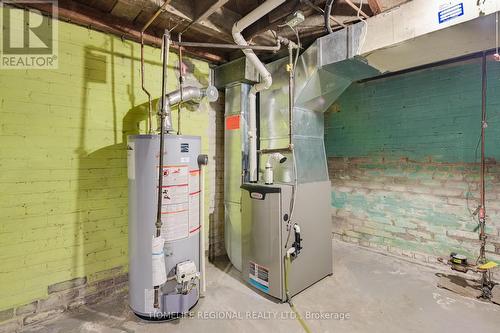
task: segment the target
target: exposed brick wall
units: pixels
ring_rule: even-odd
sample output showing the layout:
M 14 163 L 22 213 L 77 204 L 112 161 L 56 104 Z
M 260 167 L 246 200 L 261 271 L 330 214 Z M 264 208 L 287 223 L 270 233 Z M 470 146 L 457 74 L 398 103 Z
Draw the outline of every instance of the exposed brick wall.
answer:
M 128 291 L 128 276 L 123 266 L 119 266 L 108 270 L 97 272 L 88 277 L 80 278 L 76 278 L 47 286 L 47 297 L 32 302 L 21 306 L 0 311 L 0 333 L 9 333 L 21 331 L 23 327 L 42 322 L 67 310 L 71 310 L 84 304 L 90 305 L 98 302 L 107 297 L 124 293 Z
M 226 253 L 224 241 L 224 110 L 225 104 L 224 93 L 221 89 L 219 92 L 219 98 L 217 102 L 212 105 L 213 112 L 211 114 L 210 123 L 212 127 L 212 134 L 214 138 L 211 142 L 213 143 L 211 150 L 213 157 L 211 161 L 212 165 L 212 179 L 210 183 L 212 187 L 213 198 L 211 202 L 209 220 L 209 241 L 208 254 L 210 258 L 224 255 Z
M 426 261 L 435 261 L 438 256 L 448 256 L 451 251 L 463 253 L 472 258 L 477 257 L 479 246 L 476 217 L 470 215 L 478 205 L 479 187 L 478 144 L 481 114 L 481 91 L 480 60 L 466 62 L 352 85 L 338 101 L 334 112 L 327 113 L 326 142 L 332 186 L 332 212 L 335 238 Z M 500 262 L 500 167 L 496 162 L 500 157 L 500 149 L 497 143 L 500 132 L 500 94 L 495 92 L 500 86 L 500 64 L 488 62 L 488 124 L 486 140 L 488 164 L 487 173 L 487 207 L 488 259 Z
M 479 247 L 478 234 L 474 230 L 477 226 L 477 218 L 470 216 L 478 204 L 478 166 L 463 164 L 418 163 L 405 160 L 395 161 L 364 159 L 330 158 L 329 166 L 332 183 L 332 202 L 333 230 L 340 238 L 347 241 L 398 252 L 410 256 L 420 256 L 430 261 L 439 256 L 447 256 L 452 251 L 463 253 L 472 258 L 477 257 Z M 487 194 L 488 219 L 487 231 L 489 243 L 487 248 L 489 259 L 500 262 L 500 164 L 491 164 L 488 168 L 487 182 L 489 190 Z
M 147 97 L 141 89 L 140 70 L 140 45 L 132 42 L 64 22 L 59 22 L 59 68 L 55 70 L 3 70 L 0 74 L 0 226 L 0 311 L 21 307 L 50 297 L 49 286 L 77 278 L 92 280 L 95 274 L 121 266 L 117 277 L 128 270 L 128 217 L 126 142 L 128 134 L 146 133 Z M 215 147 L 215 127 L 209 125 L 213 111 L 211 104 L 203 101 L 198 105 L 186 105 L 182 112 L 182 134 L 202 136 L 202 152 L 208 154 L 211 146 Z M 146 85 L 156 100 L 161 88 L 161 51 L 147 46 L 145 52 Z M 186 57 L 184 61 L 187 68 L 186 85 L 205 86 L 209 84 L 209 64 Z M 205 200 L 205 225 L 209 225 L 209 209 L 217 206 L 211 184 L 214 178 L 207 175 L 216 170 L 216 163 L 212 160 L 207 170 Z M 168 90 L 177 89 L 177 56 L 171 53 Z M 174 125 L 177 126 L 177 110 L 174 108 Z

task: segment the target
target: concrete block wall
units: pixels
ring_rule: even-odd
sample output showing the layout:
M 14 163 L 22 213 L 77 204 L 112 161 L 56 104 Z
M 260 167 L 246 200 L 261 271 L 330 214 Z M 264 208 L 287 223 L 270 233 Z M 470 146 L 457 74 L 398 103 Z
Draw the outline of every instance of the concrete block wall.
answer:
M 127 180 L 126 139 L 128 134 L 146 133 L 147 98 L 140 87 L 140 45 L 82 27 L 58 21 L 59 68 L 55 70 L 0 70 L 0 255 L 0 327 L 13 327 L 42 320 L 51 307 L 39 304 L 59 302 L 57 309 L 66 309 L 76 302 L 87 302 L 121 289 L 128 269 Z M 202 151 L 208 154 L 211 162 L 207 169 L 205 200 L 205 225 L 209 225 L 209 211 L 217 206 L 211 184 L 215 178 L 208 175 L 215 174 L 215 127 L 210 125 L 216 106 L 203 101 L 197 108 L 187 105 L 182 111 L 182 134 L 202 136 Z M 145 52 L 146 85 L 155 99 L 159 97 L 161 82 L 161 51 L 147 46 Z M 184 62 L 188 74 L 186 80 L 188 85 L 207 86 L 210 80 L 208 63 L 185 57 Z M 168 90 L 177 88 L 177 55 L 171 54 Z M 70 295 L 53 297 L 59 283 L 70 283 Z M 177 113 L 174 109 L 174 124 L 177 124 Z
M 481 123 L 481 67 L 479 59 L 352 85 L 326 116 L 326 143 L 332 187 L 332 216 L 334 235 L 337 239 L 356 243 L 422 261 L 435 262 L 438 256 L 447 256 L 453 251 L 467 255 L 472 259 L 477 258 L 479 247 L 476 218 L 472 214 L 479 204 L 479 153 L 477 149 Z M 497 92 L 500 87 L 500 63 L 488 62 L 488 125 L 486 137 L 487 173 L 487 210 L 488 258 L 500 263 L 500 167 L 500 148 L 497 143 L 500 133 L 500 96 Z

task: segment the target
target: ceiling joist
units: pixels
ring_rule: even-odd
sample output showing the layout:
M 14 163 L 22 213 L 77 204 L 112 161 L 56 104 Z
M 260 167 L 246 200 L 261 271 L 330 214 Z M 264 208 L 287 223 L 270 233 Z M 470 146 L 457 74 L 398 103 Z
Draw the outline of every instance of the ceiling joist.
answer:
M 174 39 L 182 33 L 182 41 L 224 43 L 234 43 L 232 35 L 232 25 L 266 0 L 198 0 L 194 1 L 176 0 L 168 0 L 165 8 L 148 28 L 145 39 L 148 44 L 160 46 L 162 35 L 166 29 L 170 30 Z M 136 41 L 140 39 L 140 30 L 165 3 L 165 0 L 59 0 L 59 14 L 61 18 L 79 24 Z M 275 37 L 272 31 L 277 31 L 285 37 L 296 40 L 295 32 L 283 26 L 287 16 L 298 10 L 302 11 L 306 17 L 304 22 L 297 27 L 304 47 L 326 33 L 323 20 L 323 16 L 326 0 L 288 0 L 255 22 L 243 31 L 244 38 L 257 45 L 274 45 Z M 358 13 L 365 18 L 387 10 L 409 0 L 336 0 L 330 18 L 332 29 L 339 29 L 359 20 Z M 222 49 L 203 50 L 192 48 L 183 48 L 194 57 L 201 57 L 212 62 L 222 62 L 242 55 L 241 51 L 235 52 Z M 28 3 L 19 2 L 17 6 L 34 8 L 44 11 L 43 3 L 32 2 Z M 267 59 L 269 54 L 258 54 Z

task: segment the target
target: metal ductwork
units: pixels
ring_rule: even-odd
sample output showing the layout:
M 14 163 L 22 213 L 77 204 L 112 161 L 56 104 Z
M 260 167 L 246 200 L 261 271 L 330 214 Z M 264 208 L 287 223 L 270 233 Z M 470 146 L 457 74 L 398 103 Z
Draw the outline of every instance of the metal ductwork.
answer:
M 171 107 L 182 102 L 188 102 L 194 100 L 198 100 L 202 98 L 207 97 L 208 101 L 212 102 L 218 100 L 218 90 L 213 86 L 209 86 L 206 88 L 199 88 L 191 86 L 182 88 L 182 93 L 180 89 L 165 95 L 165 118 L 163 126 L 165 130 L 165 132 L 169 132 L 173 131 L 172 120 Z M 160 99 L 159 107 L 161 108 L 162 102 Z
M 495 44 L 496 14 L 500 9 L 500 0 L 439 1 L 413 0 L 391 10 L 368 19 L 366 37 L 359 53 L 367 60 L 369 64 L 383 72 L 392 72 L 432 63 L 494 48 Z
M 389 71 L 397 71 L 490 49 L 495 47 L 496 12 L 500 9 L 500 0 L 492 0 L 457 2 L 456 7 L 444 6 L 438 2 L 431 4 L 426 0 L 414 0 L 387 12 L 318 39 L 300 56 L 296 70 L 293 126 L 294 144 L 297 155 L 297 166 L 299 183 L 328 179 L 323 139 L 324 129 L 323 114 L 352 83 L 359 80 L 374 77 Z M 288 60 L 284 58 L 266 65 L 273 78 L 272 87 L 260 93 L 260 149 L 285 148 L 288 137 L 288 102 L 287 98 L 288 74 L 284 69 Z
M 299 57 L 295 75 L 292 140 L 296 156 L 296 169 L 299 184 L 329 181 L 324 143 L 324 113 L 354 81 L 374 77 L 387 72 L 407 69 L 494 48 L 495 44 L 496 13 L 500 8 L 500 0 L 465 1 L 457 2 L 458 8 L 443 7 L 443 1 L 413 0 L 389 11 L 318 39 Z M 286 148 L 289 141 L 289 116 L 287 59 L 283 58 L 266 65 L 266 70 L 272 75 L 272 86 L 260 92 L 260 150 Z M 247 140 L 244 136 L 238 135 L 242 141 L 225 149 L 225 162 L 243 160 L 242 168 L 225 175 L 225 193 L 231 192 L 235 203 L 226 203 L 226 249 L 231 260 L 237 268 L 241 270 L 240 233 L 239 190 L 238 175 L 244 175 Z M 244 117 L 248 111 L 241 107 L 241 98 L 247 98 L 248 89 L 240 89 L 256 81 L 255 70 L 248 58 L 220 66 L 214 74 L 218 88 L 226 87 L 226 118 L 236 112 Z M 226 122 L 226 142 L 233 142 L 233 130 L 228 130 Z M 327 190 L 317 196 L 330 196 Z M 291 161 L 290 154 L 284 153 Z
M 398 71 L 490 49 L 495 47 L 496 12 L 500 11 L 500 0 L 466 1 L 444 6 L 442 1 L 436 1 L 429 5 L 429 0 L 413 0 L 389 11 L 375 16 L 347 28 L 325 36 L 315 41 L 300 57 L 296 76 L 295 107 L 324 112 L 342 93 L 353 81 L 376 76 L 382 73 Z M 287 59 L 282 59 L 266 65 L 273 77 L 274 84 L 271 90 L 287 85 L 287 75 L 282 69 Z
M 260 75 L 260 81 L 251 88 L 248 96 L 249 110 L 249 163 L 250 181 L 254 183 L 257 179 L 257 136 L 256 105 L 256 94 L 261 91 L 268 89 L 272 83 L 272 76 L 256 55 L 252 49 L 242 49 L 248 61 L 253 64 Z M 249 45 L 242 35 L 242 31 L 262 17 L 286 1 L 284 0 L 267 0 L 233 25 L 232 34 L 235 43 L 239 45 Z

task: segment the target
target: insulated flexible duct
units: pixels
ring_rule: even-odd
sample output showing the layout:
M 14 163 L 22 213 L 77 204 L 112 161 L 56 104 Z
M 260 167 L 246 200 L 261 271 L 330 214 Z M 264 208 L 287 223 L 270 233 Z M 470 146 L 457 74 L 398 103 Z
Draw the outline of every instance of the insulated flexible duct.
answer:
M 182 88 L 182 93 L 180 89 L 165 95 L 164 104 L 163 99 L 159 105 L 163 105 L 165 114 L 164 123 L 160 125 L 162 125 L 166 132 L 173 132 L 171 107 L 181 102 L 186 102 L 194 100 L 198 100 L 206 96 L 209 102 L 215 102 L 218 98 L 218 90 L 214 86 L 210 86 L 204 89 L 191 86 Z

